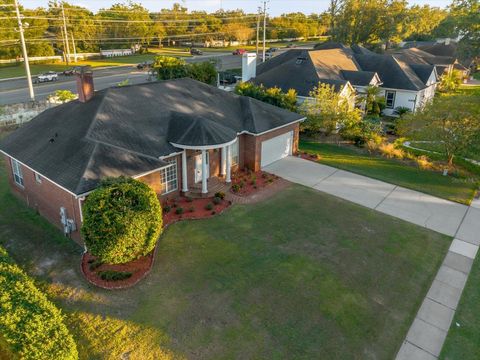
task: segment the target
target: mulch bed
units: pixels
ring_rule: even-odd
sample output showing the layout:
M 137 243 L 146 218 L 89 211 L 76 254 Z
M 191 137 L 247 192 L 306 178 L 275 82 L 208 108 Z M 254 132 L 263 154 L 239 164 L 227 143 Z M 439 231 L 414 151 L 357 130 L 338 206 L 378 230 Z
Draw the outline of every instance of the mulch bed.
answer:
M 96 266 L 96 258 L 88 252 L 84 253 L 81 264 L 81 269 L 86 279 L 92 284 L 105 289 L 122 289 L 130 287 L 136 284 L 145 277 L 150 271 L 153 265 L 155 250 L 149 254 L 129 263 L 113 265 L 114 264 L 103 264 L 97 267 Z M 132 274 L 129 278 L 121 280 L 110 281 L 104 280 L 99 276 L 102 271 L 128 272 Z
M 299 156 L 303 159 L 309 160 L 311 161 L 315 161 L 319 160 L 319 155 L 315 154 L 311 154 L 306 152 L 301 152 L 303 153 L 299 153 Z
M 164 201 L 162 205 L 163 211 L 163 225 L 166 227 L 175 222 L 183 220 L 209 218 L 222 212 L 231 205 L 231 202 L 227 200 L 223 200 L 218 204 L 214 204 L 214 197 L 206 198 L 190 198 L 181 196 L 183 197 L 178 197 Z M 211 208 L 206 208 L 210 204 Z M 178 210 L 182 208 L 182 211 Z
M 275 175 L 262 171 L 254 172 L 241 170 L 236 172 L 232 176 L 232 185 L 230 191 L 234 194 L 240 196 L 249 196 L 268 186 L 272 184 L 280 178 Z

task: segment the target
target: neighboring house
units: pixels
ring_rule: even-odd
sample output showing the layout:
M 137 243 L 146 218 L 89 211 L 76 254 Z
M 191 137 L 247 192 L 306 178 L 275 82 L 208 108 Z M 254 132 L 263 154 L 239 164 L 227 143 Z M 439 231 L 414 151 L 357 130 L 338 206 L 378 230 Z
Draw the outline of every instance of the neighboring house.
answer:
M 309 93 L 319 82 L 334 85 L 337 90 L 342 93 L 349 88 L 353 88 L 360 95 L 365 92 L 366 87 L 370 85 L 377 86 L 382 90 L 385 97 L 387 107 L 383 112 L 388 115 L 394 115 L 396 107 L 405 107 L 414 112 L 433 98 L 438 78 L 435 66 L 428 64 L 409 64 L 393 55 L 380 55 L 358 45 L 354 45 L 350 48 L 338 43 L 329 42 L 324 44 L 320 44 L 312 50 L 290 50 L 258 66 L 256 79 L 251 80 L 257 84 L 262 84 L 267 87 L 277 86 L 283 90 L 295 89 L 300 97 L 308 97 Z
M 345 49 L 337 48 L 333 49 L 317 50 L 297 49 L 289 50 L 258 66 L 256 76 L 251 82 L 268 87 L 278 87 L 284 91 L 295 89 L 301 103 L 310 97 L 310 93 L 321 83 L 330 85 L 354 106 L 356 90 L 360 92 L 368 85 L 377 85 L 381 82 L 375 72 L 362 71 L 352 57 Z
M 454 69 L 459 71 L 462 79 L 468 76 L 469 72 L 469 69 L 461 64 L 453 53 L 451 55 L 452 47 L 444 44 L 435 44 L 433 45 L 425 45 L 420 48 L 413 47 L 411 48 L 394 50 L 389 52 L 397 58 L 409 64 L 428 65 L 432 65 L 436 67 L 436 70 L 439 76 L 451 73 Z M 444 55 L 437 55 L 442 53 Z M 435 54 L 430 52 L 435 52 Z
M 192 192 L 209 193 L 209 180 L 230 182 L 231 170 L 246 167 L 255 171 L 281 158 L 296 153 L 298 145 L 299 122 L 303 120 L 302 116 L 256 100 L 223 91 L 191 79 L 181 79 L 105 89 L 94 93 L 91 71 L 77 74 L 79 99 L 45 111 L 0 142 L 0 150 L 5 156 L 12 190 L 52 223 L 62 228 L 76 240 L 82 242 L 78 230 L 82 222 L 82 202 L 104 177 L 129 176 L 148 183 L 160 197 Z

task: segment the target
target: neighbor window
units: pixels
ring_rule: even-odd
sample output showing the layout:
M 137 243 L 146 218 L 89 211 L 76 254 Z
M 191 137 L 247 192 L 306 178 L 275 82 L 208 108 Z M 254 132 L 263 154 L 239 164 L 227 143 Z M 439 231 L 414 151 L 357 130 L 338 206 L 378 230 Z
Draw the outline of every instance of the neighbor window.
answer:
M 386 91 L 385 94 L 386 104 L 386 108 L 394 108 L 395 96 L 395 91 Z
M 238 140 L 233 144 L 231 146 L 231 166 L 238 165 L 239 161 L 239 142 Z
M 177 163 L 176 159 L 168 162 L 170 164 L 160 169 L 161 185 L 161 194 L 166 194 L 171 192 L 177 190 L 178 186 L 177 185 Z
M 14 159 L 11 159 L 11 161 L 13 173 L 15 183 L 23 187 L 24 185 L 23 175 L 21 166 L 19 162 Z
M 34 174 L 35 178 L 35 181 L 40 184 L 42 183 L 42 179 L 40 175 L 41 174 L 36 173 Z

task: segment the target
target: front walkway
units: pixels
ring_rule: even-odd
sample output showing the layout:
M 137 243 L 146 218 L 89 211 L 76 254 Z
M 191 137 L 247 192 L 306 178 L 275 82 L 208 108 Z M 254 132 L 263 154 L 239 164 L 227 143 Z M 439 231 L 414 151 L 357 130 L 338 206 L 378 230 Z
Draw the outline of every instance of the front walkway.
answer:
M 267 166 L 264 170 L 289 180 L 370 208 L 375 210 L 453 237 L 455 237 L 430 289 L 421 306 L 402 346 L 397 356 L 397 360 L 436 359 L 440 353 L 473 262 L 480 244 L 480 207 L 476 202 L 470 207 L 405 188 L 296 157 L 288 157 Z

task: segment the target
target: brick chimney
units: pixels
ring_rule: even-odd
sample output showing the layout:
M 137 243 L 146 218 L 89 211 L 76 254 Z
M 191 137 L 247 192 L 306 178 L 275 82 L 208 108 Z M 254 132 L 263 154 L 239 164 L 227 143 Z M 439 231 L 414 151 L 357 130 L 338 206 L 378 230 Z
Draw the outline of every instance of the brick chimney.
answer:
M 77 68 L 75 72 L 76 76 L 76 82 L 79 101 L 85 103 L 89 101 L 94 95 L 94 91 L 93 74 L 90 66 L 83 66 Z

